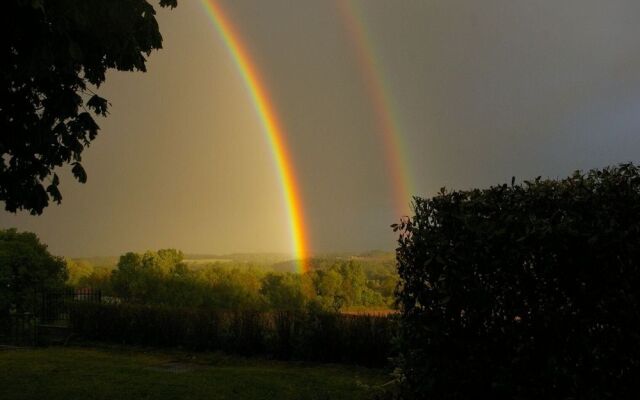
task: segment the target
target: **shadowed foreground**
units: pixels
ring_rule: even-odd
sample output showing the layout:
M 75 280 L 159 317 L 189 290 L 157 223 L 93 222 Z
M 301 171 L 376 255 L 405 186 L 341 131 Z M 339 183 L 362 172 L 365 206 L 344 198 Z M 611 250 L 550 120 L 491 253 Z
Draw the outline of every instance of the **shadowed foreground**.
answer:
M 362 368 L 302 363 L 290 363 L 222 356 L 215 354 L 198 354 L 195 359 L 184 353 L 146 353 L 138 351 L 73 348 L 49 348 L 45 349 L 14 350 L 0 351 L 0 399 L 30 399 L 45 398 L 49 400 L 74 398 L 97 399 L 174 399 L 178 398 L 203 399 L 357 399 L 370 397 L 374 391 L 371 386 L 383 384 L 386 377 L 382 371 Z

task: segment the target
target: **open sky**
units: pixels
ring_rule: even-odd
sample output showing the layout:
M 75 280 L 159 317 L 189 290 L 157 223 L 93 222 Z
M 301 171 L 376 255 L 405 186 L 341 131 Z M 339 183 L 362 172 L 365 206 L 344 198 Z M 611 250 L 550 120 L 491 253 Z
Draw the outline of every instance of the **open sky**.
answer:
M 388 226 L 406 214 L 411 195 L 432 196 L 441 188 L 466 189 L 539 176 L 557 178 L 576 170 L 640 160 L 640 3 L 636 0 L 417 0 L 411 1 L 367 0 L 227 0 L 216 2 L 260 77 L 268 102 L 280 121 L 301 206 L 310 252 L 394 249 L 395 235 Z M 83 186 L 63 172 L 61 206 L 52 205 L 40 216 L 0 212 L 0 226 L 36 232 L 55 254 L 73 256 L 116 255 L 129 251 L 175 247 L 189 253 L 292 252 L 290 215 L 274 153 L 242 72 L 202 0 L 182 0 L 174 11 L 160 10 L 158 15 L 165 48 L 149 56 L 148 73 L 110 73 L 99 93 L 113 104 L 108 117 L 98 121 L 102 129 L 92 146 L 83 155 L 89 181 Z

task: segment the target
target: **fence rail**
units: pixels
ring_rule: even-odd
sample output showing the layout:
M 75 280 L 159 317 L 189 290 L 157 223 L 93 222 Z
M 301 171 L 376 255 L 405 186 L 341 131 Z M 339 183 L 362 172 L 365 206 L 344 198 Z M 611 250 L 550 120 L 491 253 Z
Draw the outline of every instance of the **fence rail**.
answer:
M 66 290 L 42 292 L 38 294 L 38 309 L 34 312 L 37 316 L 40 324 L 59 324 L 66 325 L 69 320 L 70 307 L 75 302 L 101 303 L 102 299 L 101 291 L 86 289 L 70 289 Z
M 43 343 L 54 342 L 54 336 L 64 337 L 68 331 L 71 308 L 78 303 L 102 303 L 102 295 L 100 291 L 88 289 L 71 289 L 65 290 L 38 292 L 34 293 L 33 312 L 11 313 L 0 316 L 0 345 L 23 346 L 30 346 Z

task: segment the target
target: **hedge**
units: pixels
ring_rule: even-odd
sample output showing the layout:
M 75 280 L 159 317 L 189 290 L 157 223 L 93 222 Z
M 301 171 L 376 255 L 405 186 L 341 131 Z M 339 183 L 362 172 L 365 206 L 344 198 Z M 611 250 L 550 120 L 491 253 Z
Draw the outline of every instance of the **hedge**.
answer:
M 497 186 L 482 190 L 442 192 L 430 199 L 413 198 L 415 215 L 395 227 L 400 234 L 397 256 L 401 281 L 397 296 L 401 306 L 399 345 L 401 354 L 398 361 L 404 396 L 410 398 L 453 399 L 483 398 L 538 399 L 584 399 L 629 398 L 637 392 L 640 370 L 640 169 L 632 164 L 575 174 L 563 180 L 544 180 Z
M 177 308 L 128 304 L 105 304 L 75 303 L 70 314 L 71 325 L 75 334 L 86 339 L 123 344 L 159 347 L 176 347 L 198 351 L 220 350 L 243 355 L 262 355 L 282 359 L 294 359 L 325 362 L 349 363 L 370 366 L 382 366 L 387 364 L 392 351 L 391 341 L 397 327 L 392 317 L 335 314 L 310 311 L 300 312 L 282 312 L 264 313 L 248 311 L 227 311 Z

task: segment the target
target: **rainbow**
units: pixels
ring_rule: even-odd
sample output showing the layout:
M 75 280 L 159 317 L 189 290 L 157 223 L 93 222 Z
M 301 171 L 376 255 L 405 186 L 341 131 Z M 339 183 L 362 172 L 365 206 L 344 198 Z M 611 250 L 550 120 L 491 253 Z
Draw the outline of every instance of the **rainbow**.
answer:
M 289 217 L 289 225 L 292 241 L 292 249 L 298 264 L 298 272 L 306 272 L 309 268 L 308 261 L 309 253 L 308 236 L 306 228 L 299 186 L 295 176 L 293 163 L 287 146 L 285 133 L 280 123 L 272 100 L 269 98 L 265 83 L 235 27 L 218 2 L 213 0 L 202 0 L 201 2 L 209 17 L 226 46 L 241 76 L 250 95 L 253 104 L 264 128 L 276 164 Z
M 390 93 L 386 87 L 380 71 L 382 65 L 377 59 L 362 17 L 351 0 L 337 0 L 337 6 L 355 53 L 362 75 L 363 80 L 373 107 L 377 124 L 385 152 L 385 161 L 389 171 L 392 193 L 396 210 L 401 216 L 408 215 L 413 191 L 411 175 L 407 164 L 408 156 L 401 139 L 399 124 L 394 116 Z

